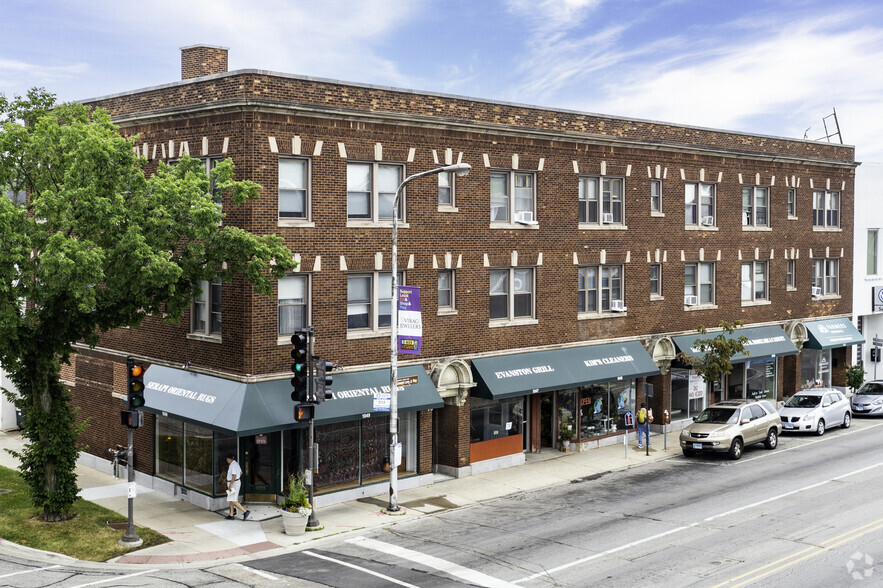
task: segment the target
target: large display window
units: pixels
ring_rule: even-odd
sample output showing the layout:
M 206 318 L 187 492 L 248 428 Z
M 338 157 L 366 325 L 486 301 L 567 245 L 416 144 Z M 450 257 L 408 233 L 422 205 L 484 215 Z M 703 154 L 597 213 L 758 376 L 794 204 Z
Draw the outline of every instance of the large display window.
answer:
M 470 401 L 470 442 L 475 443 L 497 439 L 509 436 L 523 434 L 523 409 L 524 397 L 494 400 L 472 397 Z
M 635 410 L 635 389 L 634 380 L 598 384 L 584 387 L 579 390 L 579 440 L 585 440 L 614 433 L 623 429 L 624 425 L 624 413 Z M 559 392 L 559 402 L 563 394 Z
M 800 385 L 801 389 L 820 387 L 831 387 L 831 350 L 812 349 L 804 347 L 801 351 L 801 381 Z
M 671 420 L 677 420 L 688 419 L 699 414 L 705 407 L 708 386 L 699 374 L 687 368 L 671 367 Z
M 197 424 L 187 423 L 157 414 L 156 421 L 156 453 L 155 470 L 157 476 L 188 488 L 212 495 L 224 494 L 225 483 L 218 484 L 219 475 L 227 469 L 226 455 L 237 453 L 237 438 L 216 432 Z

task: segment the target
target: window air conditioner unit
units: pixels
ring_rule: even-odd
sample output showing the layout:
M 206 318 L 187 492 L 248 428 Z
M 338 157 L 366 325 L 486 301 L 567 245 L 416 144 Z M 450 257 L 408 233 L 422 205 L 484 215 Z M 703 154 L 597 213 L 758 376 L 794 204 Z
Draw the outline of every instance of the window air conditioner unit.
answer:
M 823 290 L 819 287 L 814 286 L 812 287 L 811 288 L 811 294 L 814 298 L 815 297 L 821 296 Z
M 698 305 L 698 297 L 694 295 L 686 295 L 688 296 L 684 296 L 684 302 L 685 306 L 694 306 Z
M 515 222 L 520 224 L 531 225 L 535 225 L 539 223 L 533 219 L 533 211 L 517 211 L 515 215 Z
M 614 312 L 625 312 L 627 309 L 625 304 L 623 300 L 611 300 L 611 310 Z
M 602 223 L 606 224 L 610 224 L 614 222 L 614 217 L 613 213 L 603 213 L 602 216 Z
M 706 216 L 702 218 L 701 224 L 704 226 L 714 226 L 714 217 L 712 216 Z

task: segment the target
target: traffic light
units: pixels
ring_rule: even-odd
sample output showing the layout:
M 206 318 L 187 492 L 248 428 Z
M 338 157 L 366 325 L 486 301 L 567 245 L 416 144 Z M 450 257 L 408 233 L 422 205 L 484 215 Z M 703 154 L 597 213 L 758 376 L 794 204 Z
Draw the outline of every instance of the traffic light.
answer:
M 333 376 L 331 373 L 334 364 L 319 357 L 316 363 L 316 402 L 319 403 L 332 398 L 331 389 L 333 381 Z
M 306 402 L 310 399 L 309 380 L 309 363 L 310 359 L 309 350 L 309 331 L 296 331 L 291 338 L 291 342 L 294 346 L 291 352 L 292 359 L 291 370 L 294 375 L 291 379 L 291 384 L 293 388 L 291 395 L 292 402 L 301 403 Z
M 315 405 L 311 404 L 297 404 L 294 409 L 294 420 L 298 422 L 308 422 L 314 418 L 314 413 Z
M 127 358 L 128 378 L 128 385 L 127 398 L 129 410 L 140 410 L 145 404 L 145 400 L 144 393 L 145 389 L 144 378 L 145 369 L 143 365 L 131 358 Z

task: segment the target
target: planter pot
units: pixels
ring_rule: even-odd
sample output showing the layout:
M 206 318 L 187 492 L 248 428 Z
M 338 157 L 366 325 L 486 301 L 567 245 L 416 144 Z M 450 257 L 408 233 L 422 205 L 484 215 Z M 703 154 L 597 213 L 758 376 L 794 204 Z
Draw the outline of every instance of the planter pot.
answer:
M 290 512 L 283 510 L 281 511 L 285 535 L 304 535 L 309 515 L 310 514 L 302 514 L 295 512 Z
M 562 447 L 564 452 L 567 452 L 571 443 L 570 440 L 562 440 Z

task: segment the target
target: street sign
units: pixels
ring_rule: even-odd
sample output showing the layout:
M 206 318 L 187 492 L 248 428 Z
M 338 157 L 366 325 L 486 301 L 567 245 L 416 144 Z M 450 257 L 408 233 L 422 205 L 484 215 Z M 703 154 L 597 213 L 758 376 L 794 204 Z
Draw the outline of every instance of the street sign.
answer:
M 883 339 L 877 338 L 879 337 L 874 337 L 873 340 L 873 346 L 878 347 L 883 346 Z
M 391 393 L 385 393 L 379 392 L 375 394 L 373 400 L 373 411 L 391 411 Z
M 403 387 L 412 385 L 417 384 L 418 380 L 418 375 L 414 375 L 400 378 L 399 377 L 396 381 L 398 387 Z

